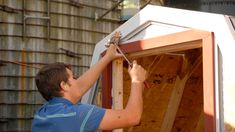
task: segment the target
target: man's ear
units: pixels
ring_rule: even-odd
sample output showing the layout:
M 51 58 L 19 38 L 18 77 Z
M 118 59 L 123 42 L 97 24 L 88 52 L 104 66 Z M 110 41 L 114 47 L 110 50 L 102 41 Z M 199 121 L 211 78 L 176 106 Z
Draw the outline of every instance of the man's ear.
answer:
M 68 84 L 63 81 L 60 83 L 60 86 L 63 91 L 67 91 L 68 89 Z

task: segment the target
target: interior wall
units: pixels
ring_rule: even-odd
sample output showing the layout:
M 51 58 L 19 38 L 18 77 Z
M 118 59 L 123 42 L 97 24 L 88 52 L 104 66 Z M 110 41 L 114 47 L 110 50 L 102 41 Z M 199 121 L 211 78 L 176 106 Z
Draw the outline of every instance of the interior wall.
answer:
M 172 131 L 185 131 L 190 132 L 199 131 L 203 131 L 204 127 L 203 95 L 202 56 L 201 49 L 194 49 L 192 50 L 182 51 L 175 53 L 167 53 L 159 55 L 148 56 L 140 58 L 137 58 L 137 62 L 143 66 L 148 72 L 148 77 L 147 81 L 151 88 L 145 88 L 143 95 L 144 103 L 144 108 L 140 124 L 132 128 L 127 128 L 123 131 L 130 131 L 139 132 L 146 131 L 150 132 L 152 131 L 156 132 L 164 130 L 164 126 L 168 116 L 171 111 L 175 112 L 175 116 L 170 116 L 172 124 Z M 127 69 L 127 65 L 124 61 L 123 80 L 124 84 L 123 98 L 124 96 L 124 107 L 127 103 L 130 90 L 130 80 Z M 177 88 L 178 84 L 184 83 L 182 78 L 186 78 L 186 82 L 183 86 L 181 97 L 177 94 L 181 90 Z M 177 104 L 175 103 L 173 97 L 179 98 L 179 103 L 177 108 L 174 109 L 168 108 L 172 105 Z

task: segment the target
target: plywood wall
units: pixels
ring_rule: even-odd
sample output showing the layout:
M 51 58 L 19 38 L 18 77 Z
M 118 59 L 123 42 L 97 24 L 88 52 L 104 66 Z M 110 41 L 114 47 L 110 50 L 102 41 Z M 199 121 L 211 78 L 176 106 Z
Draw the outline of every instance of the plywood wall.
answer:
M 203 103 L 203 94 L 202 61 L 202 56 L 201 49 L 195 49 L 191 50 L 183 51 L 175 53 L 167 53 L 159 55 L 149 56 L 141 58 L 137 58 L 138 63 L 142 65 L 148 72 L 149 75 L 147 81 L 151 88 L 145 88 L 143 95 L 144 103 L 144 109 L 140 124 L 132 128 L 127 128 L 123 131 L 129 131 L 140 132 L 144 131 L 153 132 L 151 131 L 158 132 L 163 131 L 161 132 L 171 131 L 178 132 L 182 131 L 186 132 L 203 131 L 204 127 L 203 118 L 204 120 Z M 127 68 L 124 61 L 123 81 L 124 79 L 124 106 L 126 105 L 128 98 L 130 90 L 130 79 L 128 75 Z

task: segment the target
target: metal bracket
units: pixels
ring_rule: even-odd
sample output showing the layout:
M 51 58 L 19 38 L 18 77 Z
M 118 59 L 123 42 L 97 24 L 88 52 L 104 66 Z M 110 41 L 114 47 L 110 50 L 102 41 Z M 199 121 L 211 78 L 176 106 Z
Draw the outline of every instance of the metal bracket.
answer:
M 69 50 L 62 48 L 58 48 L 66 53 L 64 54 L 70 57 L 75 57 L 81 59 L 80 54 L 73 52 Z
M 30 19 L 35 19 L 46 20 L 47 22 L 47 39 L 49 42 L 50 38 L 50 0 L 47 0 L 47 15 L 46 17 L 30 16 L 26 15 L 26 11 L 25 7 L 26 9 L 26 4 L 25 0 L 23 0 L 23 28 L 22 32 L 23 40 L 24 41 L 26 37 L 26 32 L 27 20 Z
M 19 13 L 17 10 L 17 9 L 4 5 L 0 5 L 0 10 L 1 10 L 8 13 Z

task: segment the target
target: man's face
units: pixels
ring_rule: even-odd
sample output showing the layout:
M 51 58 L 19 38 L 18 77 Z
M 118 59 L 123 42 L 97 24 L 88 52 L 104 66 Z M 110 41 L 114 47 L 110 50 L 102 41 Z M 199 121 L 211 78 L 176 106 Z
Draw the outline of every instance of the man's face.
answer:
M 69 76 L 68 78 L 69 92 L 70 97 L 72 97 L 74 99 L 78 98 L 80 94 L 79 91 L 79 89 L 78 84 L 76 79 L 77 79 L 73 74 L 73 72 L 69 69 L 66 68 L 66 70 Z

